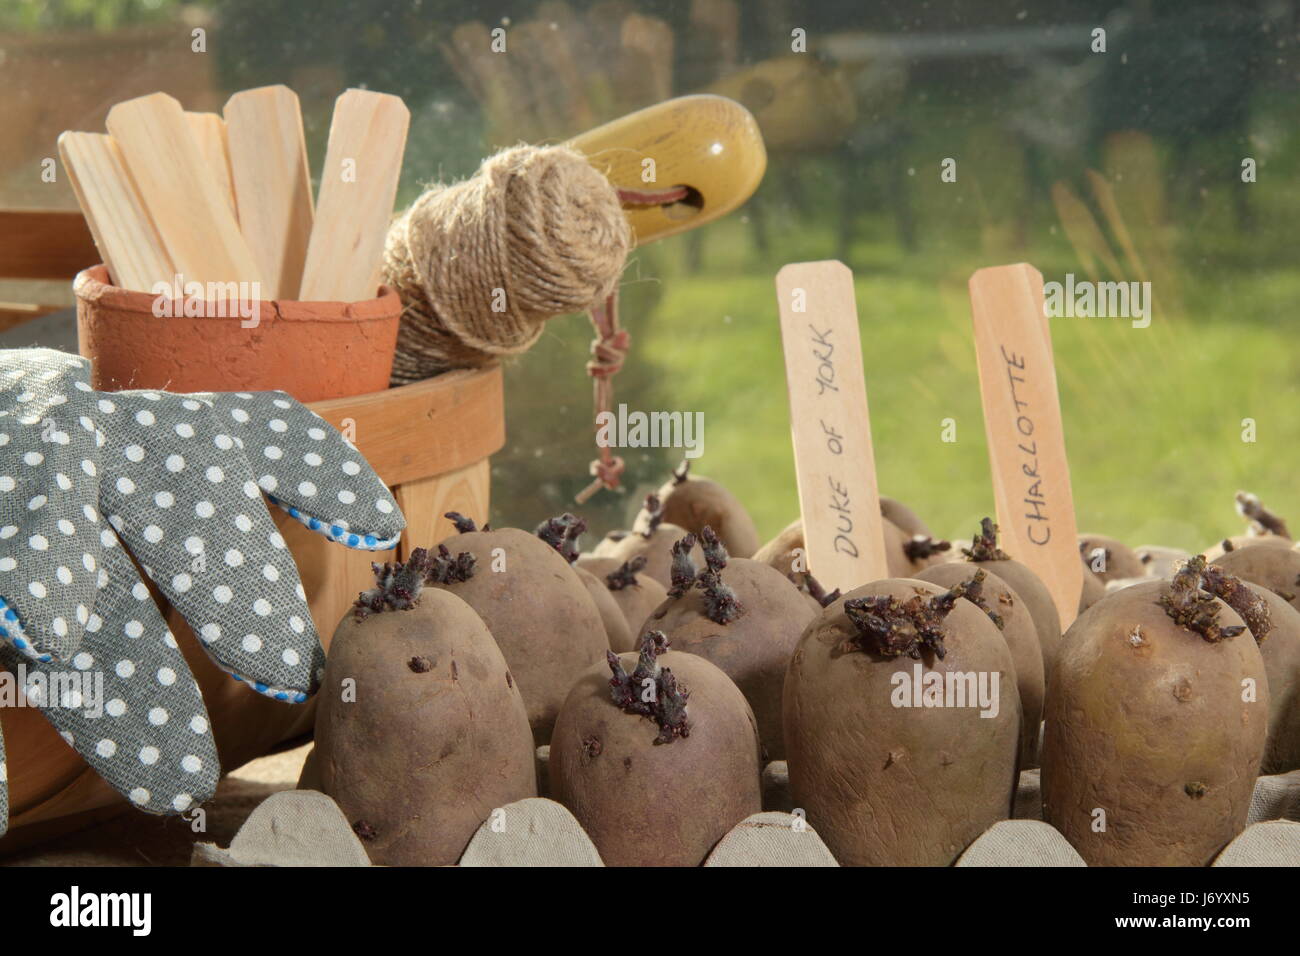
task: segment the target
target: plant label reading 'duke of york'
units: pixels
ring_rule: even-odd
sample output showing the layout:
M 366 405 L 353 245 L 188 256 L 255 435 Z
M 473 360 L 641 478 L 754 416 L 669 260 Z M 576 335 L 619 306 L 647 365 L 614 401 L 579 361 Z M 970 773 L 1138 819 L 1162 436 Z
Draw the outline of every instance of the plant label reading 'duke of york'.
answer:
M 790 408 L 792 437 L 809 570 L 828 588 L 847 590 L 865 582 L 888 577 L 884 537 L 875 470 L 852 272 L 838 260 L 789 264 L 777 273 L 776 284 Z

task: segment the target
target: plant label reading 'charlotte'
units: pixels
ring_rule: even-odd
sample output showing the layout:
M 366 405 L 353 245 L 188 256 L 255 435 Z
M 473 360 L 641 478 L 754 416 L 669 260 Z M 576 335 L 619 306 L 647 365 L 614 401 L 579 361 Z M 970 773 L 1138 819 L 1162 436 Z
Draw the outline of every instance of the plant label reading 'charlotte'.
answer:
M 843 263 L 832 261 L 789 264 L 778 272 L 776 282 L 790 405 L 792 435 L 808 565 L 826 589 L 849 590 L 858 585 L 888 576 L 873 453 L 852 273 Z
M 1008 553 L 1040 575 L 1057 606 L 1063 630 L 1076 618 L 1083 578 L 1048 321 L 1044 314 L 1043 275 L 1027 263 L 981 269 L 972 275 L 969 284 L 982 399 L 998 521 Z

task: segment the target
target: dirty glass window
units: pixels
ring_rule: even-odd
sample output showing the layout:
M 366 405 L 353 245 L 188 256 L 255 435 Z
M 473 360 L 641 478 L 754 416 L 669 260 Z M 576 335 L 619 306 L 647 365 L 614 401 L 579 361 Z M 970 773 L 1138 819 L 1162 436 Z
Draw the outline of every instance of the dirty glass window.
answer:
M 754 113 L 767 144 L 768 172 L 753 199 L 726 219 L 633 251 L 621 287 L 622 320 L 633 336 L 631 357 L 616 381 L 616 400 L 634 410 L 703 413 L 706 433 L 695 470 L 723 480 L 749 508 L 767 537 L 798 514 L 772 276 L 784 262 L 837 257 L 854 269 L 881 490 L 910 504 L 941 535 L 966 538 L 992 506 L 965 282 L 978 267 L 1027 260 L 1060 288 L 1053 335 L 1080 528 L 1128 541 L 1198 548 L 1240 530 L 1231 496 L 1248 488 L 1282 513 L 1300 511 L 1295 469 L 1299 440 L 1295 228 L 1299 215 L 1295 0 L 1256 2 L 795 2 L 788 0 L 467 2 L 463 0 L 102 0 L 8 0 L 0 9 L 0 206 L 74 208 L 67 182 L 43 176 L 62 129 L 100 130 L 109 105 L 162 89 L 193 110 L 218 110 L 233 90 L 286 83 L 301 97 L 310 152 L 319 169 L 334 96 L 351 85 L 401 94 L 413 118 L 398 202 L 409 203 L 427 182 L 468 176 L 493 149 L 520 141 L 552 143 L 665 98 L 703 90 L 735 98 Z M 586 317 L 554 319 L 539 344 L 507 367 L 508 446 L 493 459 L 494 522 L 527 525 L 571 507 L 593 454 Z M 596 531 L 625 525 L 642 495 L 666 479 L 681 450 L 628 449 L 624 494 L 600 493 L 582 509 Z M 0 300 L 69 305 L 66 285 L 0 283 Z M 1086 307 L 1080 291 L 1109 281 L 1130 284 L 1118 315 Z M 509 39 L 505 54 L 486 54 L 474 39 L 501 28 Z

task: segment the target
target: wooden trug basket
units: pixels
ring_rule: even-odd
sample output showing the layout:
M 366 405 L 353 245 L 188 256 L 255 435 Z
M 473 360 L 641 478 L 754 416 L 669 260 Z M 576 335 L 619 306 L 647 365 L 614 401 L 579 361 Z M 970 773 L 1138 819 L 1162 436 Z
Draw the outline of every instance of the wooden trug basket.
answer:
M 325 539 L 272 506 L 271 512 L 296 561 L 316 626 L 326 649 L 337 624 L 359 591 L 373 585 L 371 562 L 406 558 L 413 547 L 432 545 L 455 530 L 443 514 L 453 510 L 478 517 L 489 514 L 490 456 L 505 444 L 502 371 L 498 365 L 479 370 L 453 371 L 415 384 L 359 396 L 312 403 L 309 407 L 350 437 L 392 491 L 408 522 L 396 552 L 378 553 L 349 550 Z M 126 803 L 57 734 L 37 709 L 0 709 L 7 752 L 11 818 L 9 836 L 0 841 L 0 851 L 45 838 L 55 833 L 118 812 Z M 312 729 L 315 704 L 289 705 L 256 695 L 214 665 L 180 615 L 168 608 L 165 615 L 202 689 L 224 770 L 228 771 Z

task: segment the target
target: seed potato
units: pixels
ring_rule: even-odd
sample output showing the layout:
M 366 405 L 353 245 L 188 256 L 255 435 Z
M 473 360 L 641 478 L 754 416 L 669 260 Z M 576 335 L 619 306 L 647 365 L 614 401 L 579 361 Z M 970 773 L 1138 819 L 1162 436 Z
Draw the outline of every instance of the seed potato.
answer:
M 1200 588 L 1195 571 L 1180 571 L 1173 581 L 1151 581 L 1113 592 L 1078 618 L 1067 635 L 1057 667 L 1048 682 L 1041 780 L 1045 820 L 1056 827 L 1091 866 L 1206 865 L 1244 826 L 1264 750 L 1269 706 L 1264 664 L 1252 636 L 1235 610 Z
M 828 606 L 807 628 L 790 663 L 784 693 L 785 743 L 794 805 L 801 808 L 841 865 L 948 865 L 992 824 L 1010 816 L 1016 787 L 1016 765 L 1021 716 L 1013 659 L 1001 634 L 981 609 L 932 583 L 888 578 L 862 586 Z M 981 717 L 979 708 L 895 706 L 916 672 L 959 685 L 959 674 L 983 675 L 988 689 L 997 679 L 996 716 Z
M 1001 550 L 997 542 L 997 527 L 988 517 L 981 522 L 981 530 L 965 553 L 968 561 L 994 573 L 1016 592 L 1027 607 L 1039 636 L 1045 674 L 1049 683 L 1062 637 L 1060 615 L 1046 586 L 1033 571 Z
M 314 753 L 319 786 L 338 803 L 374 863 L 384 865 L 452 865 L 493 809 L 536 794 L 534 751 L 525 703 L 503 656 L 484 623 L 467 603 L 448 591 L 416 586 L 414 604 L 366 613 L 349 612 L 340 622 L 333 638 L 318 699 Z
M 612 599 L 624 615 L 630 635 L 639 635 L 643 621 L 667 598 L 667 590 L 663 585 L 643 572 L 645 561 L 643 557 L 638 557 L 629 562 L 620 562 L 612 558 L 579 558 L 578 565 L 597 577 L 608 590 Z M 629 637 L 629 645 L 635 646 L 635 637 Z
M 754 717 L 739 689 L 720 669 L 699 656 L 668 650 L 661 634 L 642 635 L 641 652 L 611 655 L 632 701 L 640 702 L 644 680 L 651 680 L 661 707 L 655 717 L 627 711 L 614 699 L 610 663 L 592 668 L 580 677 L 565 701 L 556 722 L 550 750 L 549 777 L 553 797 L 575 814 L 608 866 L 699 866 L 720 839 L 742 820 L 761 810 L 759 746 Z M 666 707 L 677 693 L 686 694 L 685 706 Z
M 601 660 L 609 646 L 605 628 L 595 603 L 566 560 L 541 539 L 520 529 L 467 530 L 453 535 L 440 545 L 453 553 L 467 553 L 473 557 L 473 573 L 466 579 L 433 584 L 459 596 L 476 611 L 490 630 L 518 682 L 538 746 L 548 742 L 556 714 L 574 680 L 589 667 Z
M 1023 770 L 1038 766 L 1037 748 L 1040 732 L 1045 684 L 1041 649 L 1034 624 L 1024 603 L 1009 585 L 986 568 L 982 568 L 986 576 L 980 588 L 965 597 L 974 600 L 998 626 L 1012 656 L 1022 711 L 1019 766 Z M 917 579 L 948 588 L 970 582 L 975 570 L 967 563 L 948 562 L 924 569 L 917 574 Z
M 754 713 L 767 760 L 785 759 L 781 704 L 787 664 L 806 626 L 819 611 L 788 579 L 766 564 L 741 558 L 728 558 L 718 539 L 706 525 L 703 547 L 708 564 L 695 579 L 671 596 L 642 624 L 641 631 L 658 630 L 664 632 L 674 650 L 704 657 L 725 672 L 741 690 Z
M 730 555 L 740 558 L 750 558 L 760 545 L 757 529 L 751 517 L 740 501 L 720 483 L 706 477 L 691 475 L 689 460 L 685 460 L 674 472 L 672 478 L 659 489 L 658 496 L 662 504 L 662 519 L 699 535 L 706 525 L 716 531 Z

